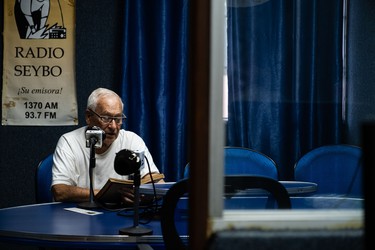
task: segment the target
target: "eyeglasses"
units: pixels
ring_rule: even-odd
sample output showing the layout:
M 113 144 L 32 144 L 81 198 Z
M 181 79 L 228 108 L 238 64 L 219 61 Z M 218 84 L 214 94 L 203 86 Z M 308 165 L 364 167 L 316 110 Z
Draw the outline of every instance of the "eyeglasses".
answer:
M 114 120 L 116 124 L 122 124 L 123 120 L 127 118 L 126 117 L 123 113 L 120 117 L 112 117 L 106 116 L 102 116 L 98 114 L 91 109 L 89 109 L 89 111 L 96 115 L 100 120 L 102 123 L 107 124 L 111 123 Z

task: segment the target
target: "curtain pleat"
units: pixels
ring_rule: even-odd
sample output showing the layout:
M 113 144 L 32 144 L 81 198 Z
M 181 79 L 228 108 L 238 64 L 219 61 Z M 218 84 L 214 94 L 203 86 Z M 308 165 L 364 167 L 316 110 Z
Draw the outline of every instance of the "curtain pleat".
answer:
M 233 0 L 228 2 L 228 109 L 228 145 L 247 147 L 263 152 L 275 160 L 278 165 L 281 179 L 293 179 L 294 162 L 303 154 L 315 147 L 326 144 L 333 144 L 342 142 L 342 29 L 342 1 L 281 1 L 277 0 L 261 1 L 257 4 L 250 4 L 254 1 L 239 1 Z
M 136 0 L 138 1 L 126 1 L 125 7 L 124 36 L 122 91 L 122 95 L 125 105 L 125 113 L 128 118 L 125 124 L 125 129 L 132 130 L 144 139 L 160 171 L 164 173 L 167 181 L 174 181 L 180 179 L 183 175 L 183 168 L 187 162 L 186 158 L 187 144 L 186 139 L 187 125 L 186 121 L 187 117 L 186 102 L 187 97 L 188 19 L 188 0 L 150 1 Z

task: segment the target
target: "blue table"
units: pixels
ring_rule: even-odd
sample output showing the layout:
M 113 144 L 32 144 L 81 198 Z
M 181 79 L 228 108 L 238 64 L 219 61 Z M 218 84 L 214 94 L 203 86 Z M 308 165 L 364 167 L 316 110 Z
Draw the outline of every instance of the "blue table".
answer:
M 290 181 L 279 181 L 285 188 L 291 196 L 302 195 L 310 195 L 317 190 L 317 184 L 312 182 Z M 241 190 L 234 195 L 238 196 L 240 195 L 245 196 L 250 196 L 263 195 L 267 194 L 267 191 L 260 189 L 249 189 L 247 190 Z M 175 182 L 169 182 L 165 183 L 155 183 L 156 195 L 165 195 L 169 189 Z M 144 184 L 140 186 L 140 193 L 147 194 L 153 194 L 154 190 L 152 184 Z
M 312 182 L 290 181 L 280 181 L 287 191 L 291 199 L 292 209 L 362 209 L 364 200 L 360 197 L 349 197 L 333 194 L 319 195 L 315 193 L 317 189 L 317 184 Z M 244 190 L 239 190 L 234 193 L 226 194 L 224 198 L 224 209 L 261 209 L 276 208 L 277 206 L 274 200 L 269 196 L 267 191 L 260 189 L 248 189 Z M 168 182 L 166 183 L 155 184 L 155 191 L 157 195 L 165 195 L 169 189 L 175 182 Z M 153 194 L 154 192 L 152 184 L 144 184 L 140 186 L 140 193 L 147 194 Z M 188 201 L 187 195 L 179 202 L 178 207 L 181 209 L 186 209 Z
M 133 218 L 131 215 L 127 216 L 119 216 L 117 212 L 105 210 L 96 210 L 101 213 L 96 215 L 89 214 L 83 214 L 67 210 L 65 209 L 76 208 L 76 204 L 64 203 L 48 203 L 44 204 L 39 204 L 0 209 L 0 241 L 21 244 L 50 247 L 73 247 L 109 249 L 135 249 L 137 244 L 149 244 L 155 249 L 163 249 L 163 240 L 159 219 L 153 219 L 147 224 L 142 226 L 151 228 L 153 231 L 153 235 L 135 236 L 118 235 L 119 229 L 133 226 Z M 177 220 L 177 225 L 182 235 L 187 235 L 187 225 L 186 219 Z M 188 236 L 181 236 L 186 240 Z
M 334 209 L 338 210 L 343 209 L 364 209 L 364 199 L 362 198 L 347 197 L 333 196 L 290 196 L 291 204 L 292 209 Z M 277 207 L 276 201 L 272 197 L 266 196 L 240 196 L 232 196 L 224 198 L 224 209 L 230 210 L 235 209 L 245 210 L 266 209 L 276 209 Z M 188 202 L 188 197 L 182 197 L 177 205 L 177 207 L 181 213 L 187 212 Z
M 153 235 L 135 236 L 119 235 L 119 230 L 123 228 L 133 226 L 133 218 L 130 211 L 128 216 L 120 216 L 117 211 L 110 211 L 102 209 L 96 210 L 101 214 L 93 215 L 91 212 L 83 214 L 66 210 L 69 209 L 76 209 L 76 204 L 64 203 L 45 203 L 0 209 L 0 241 L 5 242 L 38 246 L 51 247 L 80 248 L 121 249 L 135 249 L 137 244 L 149 244 L 155 249 L 164 249 L 163 240 L 160 225 L 160 220 L 157 218 L 151 219 L 149 223 L 141 226 L 152 228 Z M 363 199 L 337 196 L 317 196 L 312 192 L 310 196 L 300 195 L 298 191 L 295 196 L 291 196 L 292 209 L 363 209 Z M 224 205 L 225 209 L 255 209 L 276 208 L 275 202 L 266 195 L 259 193 L 255 195 L 253 193 L 245 195 L 241 194 L 224 198 Z M 177 208 L 176 225 L 181 236 L 186 243 L 188 241 L 187 214 L 188 197 L 183 197 L 180 201 Z

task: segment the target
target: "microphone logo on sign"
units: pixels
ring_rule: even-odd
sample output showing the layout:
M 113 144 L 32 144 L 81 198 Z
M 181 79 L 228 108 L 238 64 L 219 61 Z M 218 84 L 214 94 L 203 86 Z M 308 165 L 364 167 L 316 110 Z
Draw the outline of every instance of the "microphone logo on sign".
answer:
M 105 133 L 103 130 L 96 126 L 93 126 L 93 127 L 86 130 L 86 147 L 90 148 L 91 144 L 93 143 L 95 148 L 101 148 L 102 146 L 103 141 L 105 138 Z

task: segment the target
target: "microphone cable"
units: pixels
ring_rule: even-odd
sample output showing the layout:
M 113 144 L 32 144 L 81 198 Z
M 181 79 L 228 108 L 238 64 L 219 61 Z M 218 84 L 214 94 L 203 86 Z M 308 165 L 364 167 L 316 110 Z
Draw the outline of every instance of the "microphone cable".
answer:
M 153 190 L 153 199 L 150 205 L 145 208 L 142 214 L 143 219 L 147 219 L 146 221 L 142 222 L 139 223 L 141 224 L 147 224 L 152 220 L 153 220 L 158 213 L 158 210 L 160 207 L 158 203 L 158 199 L 156 191 L 155 183 L 153 178 L 150 165 L 147 157 L 145 155 L 144 157 L 147 163 L 148 169 L 149 174 L 151 179 L 151 183 Z

